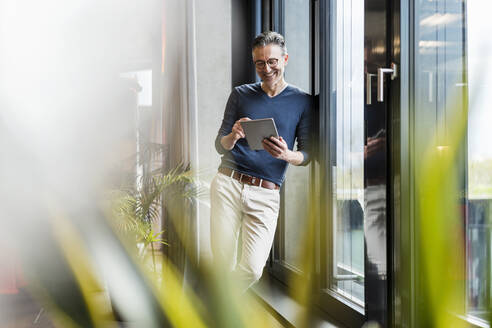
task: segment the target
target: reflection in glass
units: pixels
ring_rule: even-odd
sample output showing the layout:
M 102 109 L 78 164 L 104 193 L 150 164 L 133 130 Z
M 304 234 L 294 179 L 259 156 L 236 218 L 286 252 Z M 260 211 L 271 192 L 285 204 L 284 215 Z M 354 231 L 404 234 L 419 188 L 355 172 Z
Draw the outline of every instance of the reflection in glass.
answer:
M 468 135 L 468 213 L 466 229 L 467 243 L 467 302 L 468 314 L 483 319 L 488 318 L 488 312 L 491 306 L 492 284 L 491 285 L 492 264 L 491 260 L 492 246 L 492 148 L 489 143 L 492 138 L 492 131 L 489 126 L 492 121 L 492 111 L 490 106 L 492 99 L 490 91 L 492 87 L 492 40 L 489 35 L 492 28 L 492 22 L 489 17 L 492 6 L 489 2 L 470 0 L 467 3 L 467 23 L 469 88 L 470 98 Z
M 466 314 L 480 320 L 486 320 L 490 308 L 491 292 L 491 255 L 492 173 L 492 147 L 488 144 L 492 137 L 490 125 L 492 118 L 490 107 L 492 100 L 490 92 L 492 85 L 492 42 L 489 34 L 492 27 L 490 16 L 491 5 L 488 1 L 469 0 L 465 1 L 445 0 L 419 2 L 417 10 L 418 16 L 417 43 L 419 47 L 416 59 L 416 110 L 422 113 L 432 113 L 423 120 L 416 123 L 430 127 L 428 130 L 445 140 L 450 109 L 457 105 L 461 106 L 464 87 L 468 87 L 469 108 L 466 162 L 466 204 L 467 212 L 465 224 L 466 231 Z M 466 81 L 465 71 L 469 77 Z
M 430 1 L 426 0 L 418 2 L 416 6 L 416 43 L 417 47 L 415 55 L 415 107 L 414 112 L 416 131 L 416 135 L 414 139 L 416 152 L 415 158 L 421 157 L 425 149 L 436 146 L 440 152 L 456 145 L 449 145 L 449 134 L 453 128 L 452 121 L 456 116 L 457 110 L 466 110 L 466 102 L 464 97 L 465 85 L 465 34 L 463 1 L 449 0 Z M 417 269 L 416 305 L 418 313 L 425 313 L 430 310 L 430 302 L 426 301 L 428 295 L 433 293 L 428 285 L 433 284 L 437 279 L 431 275 L 432 270 L 427 268 L 420 262 Z M 464 283 L 462 279 L 451 285 L 447 285 L 456 290 L 456 304 L 464 301 Z M 458 180 L 460 190 L 464 190 L 464 156 L 454 163 L 461 176 Z M 417 249 L 416 259 L 423 259 L 428 253 L 424 246 Z M 424 314 L 416 317 L 417 325 L 423 326 L 426 319 Z M 445 243 L 440 235 L 435 237 L 435 244 Z M 416 176 L 420 174 L 420 167 L 416 163 Z M 417 224 L 417 235 L 422 225 Z M 427 188 L 426 184 L 422 184 L 419 188 Z M 458 249 L 465 245 L 456 244 Z M 450 303 L 449 297 L 445 302 Z M 465 217 L 459 216 L 463 221 Z M 460 315 L 464 313 L 454 313 Z
M 331 76 L 335 103 L 336 137 L 335 166 L 332 170 L 333 174 L 333 238 L 333 268 L 331 268 L 333 278 L 331 288 L 338 293 L 363 306 L 364 302 L 364 236 L 363 221 L 364 189 L 364 98 L 363 94 L 364 80 L 364 1 L 360 0 L 345 1 L 336 1 L 334 16 L 333 27 L 335 37 L 331 46 L 332 50 Z

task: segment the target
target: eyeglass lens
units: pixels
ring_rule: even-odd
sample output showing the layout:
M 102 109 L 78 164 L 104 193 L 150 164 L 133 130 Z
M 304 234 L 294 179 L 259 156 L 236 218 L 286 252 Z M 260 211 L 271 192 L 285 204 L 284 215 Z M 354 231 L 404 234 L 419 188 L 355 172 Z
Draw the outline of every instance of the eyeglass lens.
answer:
M 270 58 L 272 59 L 268 59 L 267 62 L 263 61 L 256 61 L 255 64 L 258 68 L 264 68 L 268 63 L 268 66 L 273 67 L 275 67 L 278 63 L 278 59 L 274 58 Z

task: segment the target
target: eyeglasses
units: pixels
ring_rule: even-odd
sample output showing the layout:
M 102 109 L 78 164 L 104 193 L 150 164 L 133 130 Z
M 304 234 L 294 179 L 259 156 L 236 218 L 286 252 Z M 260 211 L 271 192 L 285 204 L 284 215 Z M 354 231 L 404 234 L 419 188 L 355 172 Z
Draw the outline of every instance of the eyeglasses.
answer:
M 258 60 L 254 62 L 256 68 L 260 69 L 264 69 L 266 66 L 267 64 L 270 68 L 274 68 L 278 65 L 278 61 L 280 61 L 276 58 L 271 58 L 266 61 L 266 62 L 262 60 Z

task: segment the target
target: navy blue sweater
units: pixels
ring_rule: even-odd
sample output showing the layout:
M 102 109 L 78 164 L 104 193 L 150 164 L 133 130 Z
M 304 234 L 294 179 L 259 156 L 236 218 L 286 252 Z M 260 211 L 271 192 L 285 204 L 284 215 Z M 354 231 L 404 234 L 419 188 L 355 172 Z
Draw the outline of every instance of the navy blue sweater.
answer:
M 309 157 L 311 125 L 311 96 L 296 87 L 288 85 L 280 94 L 271 98 L 261 89 L 261 82 L 252 84 L 247 84 L 234 88 L 227 102 L 223 120 L 215 142 L 216 149 L 222 156 L 221 167 L 225 167 L 263 179 L 271 181 L 279 185 L 283 183 L 288 162 L 272 157 L 266 150 L 251 150 L 244 138 L 238 140 L 233 149 L 228 151 L 220 144 L 220 139 L 230 133 L 235 122 L 242 117 L 248 117 L 252 119 L 273 118 L 279 134 L 286 142 L 291 151 L 297 138 L 297 150 L 303 152 L 304 160 L 301 165 L 306 165 L 309 161 Z

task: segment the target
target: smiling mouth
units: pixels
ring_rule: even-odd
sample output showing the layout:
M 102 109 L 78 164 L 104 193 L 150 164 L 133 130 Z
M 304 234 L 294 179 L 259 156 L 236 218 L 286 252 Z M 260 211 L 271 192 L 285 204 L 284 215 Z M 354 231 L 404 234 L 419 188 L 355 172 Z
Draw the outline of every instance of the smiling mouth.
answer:
M 275 76 L 276 74 L 276 72 L 275 72 L 268 74 L 264 74 L 264 77 L 267 78 L 271 78 Z

